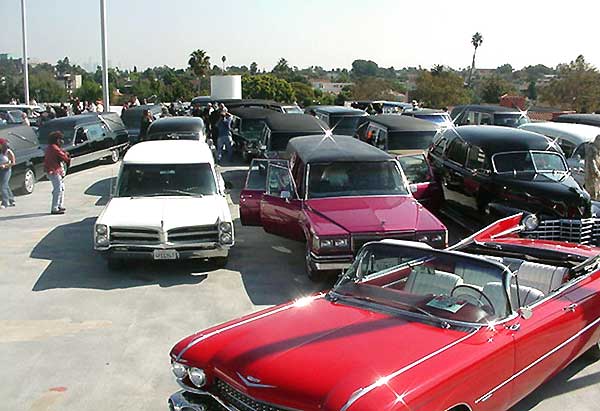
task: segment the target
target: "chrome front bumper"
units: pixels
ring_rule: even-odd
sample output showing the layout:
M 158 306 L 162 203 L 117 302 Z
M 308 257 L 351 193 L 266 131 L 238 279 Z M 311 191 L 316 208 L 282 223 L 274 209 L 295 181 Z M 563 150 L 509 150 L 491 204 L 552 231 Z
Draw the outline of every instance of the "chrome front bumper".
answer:
M 346 255 L 320 256 L 314 254 L 311 250 L 310 257 L 310 263 L 318 270 L 343 270 L 349 267 L 352 262 L 354 257 L 352 254 Z
M 159 247 L 155 246 L 125 245 L 117 245 L 102 249 L 98 248 L 95 250 L 107 257 L 113 257 L 127 259 L 154 259 L 153 254 L 153 250 L 176 250 L 178 254 L 178 259 L 196 259 L 222 257 L 228 257 L 230 246 L 225 245 L 216 244 L 208 247 L 194 247 L 192 246 L 183 248 L 177 247 Z
M 210 409 L 214 410 L 214 405 L 215 401 L 224 411 L 240 411 L 232 406 L 227 405 L 217 397 L 207 392 L 198 390 L 199 394 L 191 393 L 186 390 L 181 390 L 171 395 L 168 401 L 168 406 L 170 411 L 206 411 Z M 213 404 L 207 403 L 212 400 Z

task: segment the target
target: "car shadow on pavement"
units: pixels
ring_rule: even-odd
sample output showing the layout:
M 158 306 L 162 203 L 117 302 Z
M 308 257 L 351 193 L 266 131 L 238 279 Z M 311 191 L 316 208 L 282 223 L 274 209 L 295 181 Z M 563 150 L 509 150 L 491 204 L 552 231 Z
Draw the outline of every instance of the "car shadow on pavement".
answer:
M 304 269 L 304 244 L 265 233 L 261 227 L 242 227 L 239 220 L 235 220 L 235 229 L 237 233 L 244 231 L 244 236 L 237 235 L 235 246 L 231 249 L 227 269 L 239 271 L 247 294 L 253 304 L 258 305 L 274 305 L 284 303 L 322 290 L 331 288 L 335 279 L 330 278 L 323 282 L 315 283 L 309 280 Z
M 593 373 L 574 377 L 587 367 L 593 364 L 594 361 L 584 356 L 577 359 L 561 372 L 526 397 L 516 405 L 512 407 L 510 411 L 528 411 L 533 409 L 546 399 L 558 396 L 600 383 L 600 373 Z
M 16 215 L 12 216 L 0 217 L 0 222 L 5 221 L 19 220 L 47 216 L 50 214 L 48 213 L 32 213 L 28 214 Z
M 157 264 L 157 262 L 132 262 L 126 265 L 122 270 L 112 271 L 108 269 L 104 258 L 93 250 L 92 235 L 95 218 L 87 218 L 78 222 L 58 226 L 51 231 L 35 246 L 30 255 L 31 258 L 47 260 L 51 262 L 40 275 L 32 290 L 37 291 L 66 288 L 78 288 L 107 290 L 129 288 L 156 284 L 162 287 L 168 287 L 185 284 L 199 284 L 207 277 L 206 273 L 214 271 L 215 267 L 210 263 L 196 260 L 182 261 L 175 265 L 171 264 Z
M 231 200 L 234 204 L 239 205 L 239 196 L 241 191 L 244 187 L 246 180 L 247 170 L 227 170 L 222 172 L 223 180 L 231 183 L 233 187 L 230 191 L 230 196 Z
M 111 195 L 111 189 L 116 181 L 116 177 L 110 177 L 98 181 L 93 184 L 86 189 L 84 193 L 87 195 L 99 197 L 94 206 L 105 206 L 110 199 Z

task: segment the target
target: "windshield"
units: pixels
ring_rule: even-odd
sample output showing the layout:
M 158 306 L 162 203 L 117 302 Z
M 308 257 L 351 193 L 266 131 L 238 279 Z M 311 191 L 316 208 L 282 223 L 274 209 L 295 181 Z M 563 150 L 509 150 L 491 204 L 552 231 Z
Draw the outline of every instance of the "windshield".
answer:
M 524 114 L 518 113 L 508 113 L 510 114 L 494 113 L 494 125 L 502 126 L 517 127 L 523 124 L 529 123 L 530 121 L 528 117 Z
M 258 119 L 243 119 L 241 123 L 240 134 L 242 134 L 245 139 L 254 141 L 259 139 L 263 132 L 265 125 L 264 120 Z
M 62 132 L 64 136 L 63 140 L 65 145 L 69 145 L 73 142 L 75 130 L 74 128 L 66 128 L 42 126 L 39 130 L 38 140 L 41 145 L 47 145 L 48 143 L 49 134 L 57 130 Z
M 452 121 L 449 115 L 445 113 L 440 113 L 438 114 L 415 114 L 414 117 L 417 118 L 425 120 L 438 124 L 442 124 L 451 123 Z
M 391 151 L 396 150 L 426 150 L 432 142 L 436 134 L 436 131 L 396 132 L 393 131 L 388 134 L 387 150 Z
M 275 160 L 253 159 L 251 165 L 249 169 L 245 188 L 249 190 L 257 190 L 266 191 L 266 183 L 268 167 L 269 164 L 275 164 L 280 165 L 285 167 L 288 161 L 284 160 Z
M 319 198 L 353 196 L 398 195 L 404 195 L 408 192 L 396 162 L 392 161 L 382 161 L 378 162 L 336 162 L 324 164 L 310 164 L 308 184 L 308 198 Z
M 407 155 L 398 157 L 398 161 L 400 162 L 402 169 L 409 183 L 414 184 L 432 181 L 432 177 L 424 154 L 417 154 L 415 155 Z
M 283 106 L 283 111 L 287 114 L 304 114 L 304 112 L 300 107 L 296 106 Z
M 505 286 L 509 272 L 505 268 L 489 261 L 453 253 L 442 252 L 420 247 L 377 243 L 371 243 L 362 248 L 352 265 L 335 285 L 332 292 L 343 301 L 347 299 L 361 301 L 372 304 L 373 308 L 384 307 L 420 314 L 433 321 L 446 320 L 479 323 L 506 317 L 511 312 Z
M 336 134 L 340 134 L 340 132 L 345 131 L 353 135 L 357 128 L 359 120 L 360 120 L 361 116 L 354 116 L 356 117 L 348 116 L 330 116 L 330 122 L 329 126 L 333 129 Z
M 528 151 L 526 152 L 516 152 L 500 153 L 493 156 L 494 167 L 497 173 L 537 172 L 567 172 L 567 167 L 563 158 L 560 154 L 552 152 L 536 151 Z
M 211 166 L 207 162 L 198 164 L 124 164 L 119 180 L 118 197 L 152 196 L 195 196 L 216 194 L 216 184 Z
M 185 140 L 204 141 L 204 139 L 201 132 L 191 132 L 187 131 L 185 132 L 157 132 L 148 134 L 144 139 L 144 141 L 163 140 Z

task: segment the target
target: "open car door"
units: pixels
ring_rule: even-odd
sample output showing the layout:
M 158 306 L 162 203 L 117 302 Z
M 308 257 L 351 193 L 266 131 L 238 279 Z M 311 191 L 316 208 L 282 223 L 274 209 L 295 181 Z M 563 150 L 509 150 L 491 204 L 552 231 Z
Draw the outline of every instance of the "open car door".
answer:
M 284 166 L 273 162 L 268 165 L 266 190 L 260 202 L 260 218 L 262 226 L 266 232 L 301 241 L 305 238 L 300 225 L 301 202 L 298 196 L 294 181 L 286 161 Z
M 271 163 L 280 165 L 285 167 L 287 162 L 283 160 L 253 159 L 250 165 L 243 190 L 241 191 L 239 204 L 240 210 L 240 218 L 242 225 L 249 226 L 261 226 L 260 211 L 260 203 L 266 189 L 268 165 Z
M 421 153 L 416 153 L 412 154 L 404 154 L 396 156 L 409 183 L 411 191 L 414 197 L 430 211 L 435 212 L 439 209 L 443 201 L 443 193 L 439 183 L 435 180 L 433 172 L 425 154 Z

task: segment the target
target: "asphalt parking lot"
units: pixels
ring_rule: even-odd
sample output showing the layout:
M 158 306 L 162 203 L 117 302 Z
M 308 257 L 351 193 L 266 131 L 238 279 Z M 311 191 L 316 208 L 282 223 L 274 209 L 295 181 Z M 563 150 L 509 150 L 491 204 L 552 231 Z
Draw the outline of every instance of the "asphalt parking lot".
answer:
M 104 260 L 92 251 L 92 229 L 95 218 L 109 199 L 111 181 L 118 171 L 118 165 L 100 165 L 74 171 L 66 179 L 66 215 L 49 215 L 50 182 L 39 182 L 33 195 L 17 198 L 17 207 L 0 211 L 0 360 L 0 386 L 1 410 L 167 410 L 166 400 L 177 388 L 170 371 L 168 353 L 175 342 L 197 330 L 328 287 L 332 282 L 314 285 L 304 275 L 304 245 L 266 234 L 259 228 L 239 226 L 237 199 L 245 174 L 245 167 L 225 167 L 224 178 L 234 184 L 230 201 L 233 216 L 236 220 L 236 242 L 226 268 L 218 270 L 206 262 L 150 263 L 129 265 L 122 271 L 112 272 L 107 269 Z M 581 358 L 515 407 L 513 411 L 570 409 L 577 410 L 597 410 L 600 397 L 600 363 L 593 364 Z M 456 226 L 450 225 L 452 240 L 464 235 Z

